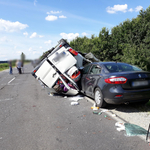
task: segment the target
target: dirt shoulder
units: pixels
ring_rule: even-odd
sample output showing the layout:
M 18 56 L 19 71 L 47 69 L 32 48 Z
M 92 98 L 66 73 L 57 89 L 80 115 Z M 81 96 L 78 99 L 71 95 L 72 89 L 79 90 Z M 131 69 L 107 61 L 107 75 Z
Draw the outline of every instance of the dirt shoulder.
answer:
M 134 104 L 130 104 L 128 105 L 116 105 L 108 106 L 108 108 L 107 109 L 111 111 L 111 112 L 115 114 L 120 118 L 124 120 L 129 123 L 139 125 L 141 127 L 142 127 L 147 130 L 149 126 L 150 122 L 150 106 L 148 105 L 142 105 Z

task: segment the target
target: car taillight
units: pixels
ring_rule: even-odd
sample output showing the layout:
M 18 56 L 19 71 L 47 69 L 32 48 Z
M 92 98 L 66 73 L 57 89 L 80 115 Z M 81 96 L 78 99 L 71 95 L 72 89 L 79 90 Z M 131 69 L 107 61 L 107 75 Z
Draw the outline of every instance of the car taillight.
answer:
M 78 56 L 78 52 L 74 51 L 76 50 L 70 49 L 69 50 L 70 52 L 76 56 L 77 54 Z
M 124 95 L 115 95 L 115 98 L 119 98 L 123 96 Z
M 36 71 L 37 70 L 32 71 L 35 73 Z
M 63 45 L 58 46 L 61 48 L 62 46 Z
M 125 84 L 127 82 L 127 78 L 123 77 L 114 77 L 106 79 L 105 78 L 105 82 L 111 84 Z

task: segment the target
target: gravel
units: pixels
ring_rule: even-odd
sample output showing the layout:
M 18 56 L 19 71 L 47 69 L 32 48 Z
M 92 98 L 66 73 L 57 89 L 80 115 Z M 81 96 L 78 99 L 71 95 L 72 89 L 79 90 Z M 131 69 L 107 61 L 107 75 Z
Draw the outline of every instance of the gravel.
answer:
M 116 121 L 125 122 L 126 122 L 137 125 L 147 130 L 149 126 L 150 122 L 150 108 L 146 108 L 145 106 L 140 106 L 135 104 L 131 104 L 127 105 L 124 104 L 120 105 L 108 105 L 106 109 L 101 108 L 99 111 L 103 110 L 111 116 L 115 118 L 113 119 L 116 119 Z M 87 97 L 84 97 L 94 105 L 96 103 L 93 100 Z
M 149 126 L 150 122 L 150 110 L 145 111 L 141 110 L 139 110 L 139 108 L 142 109 L 142 105 L 141 107 L 138 107 L 138 109 L 134 107 L 136 105 L 131 104 L 133 105 L 129 104 L 131 105 L 121 105 L 109 106 L 108 109 L 109 110 L 114 114 L 116 114 L 116 116 L 120 118 L 126 122 L 133 124 L 135 124 L 141 127 L 142 127 L 147 130 Z

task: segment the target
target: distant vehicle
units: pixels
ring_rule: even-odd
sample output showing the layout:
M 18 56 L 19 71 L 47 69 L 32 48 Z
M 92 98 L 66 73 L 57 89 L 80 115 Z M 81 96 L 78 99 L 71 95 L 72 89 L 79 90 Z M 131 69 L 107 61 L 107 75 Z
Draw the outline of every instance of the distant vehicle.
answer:
M 146 103 L 149 101 L 150 97 L 150 72 L 143 71 L 143 70 L 135 66 L 130 65 L 125 63 L 113 62 L 94 62 L 96 63 L 91 63 L 83 68 L 82 72 L 80 73 L 82 74 L 81 81 L 81 92 L 90 97 L 94 99 L 98 107 L 105 107 L 107 103 L 110 104 L 115 104 L 130 103 L 137 102 Z

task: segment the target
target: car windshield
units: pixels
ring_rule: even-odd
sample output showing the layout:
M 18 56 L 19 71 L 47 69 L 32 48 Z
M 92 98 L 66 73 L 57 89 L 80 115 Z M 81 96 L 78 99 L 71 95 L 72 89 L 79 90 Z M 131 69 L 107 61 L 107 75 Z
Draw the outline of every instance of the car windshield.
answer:
M 104 65 L 108 70 L 108 71 L 112 73 L 113 72 L 118 72 L 133 71 L 142 71 L 142 69 L 138 68 L 138 67 L 127 64 L 119 63 L 110 63 L 108 64 L 104 64 Z

